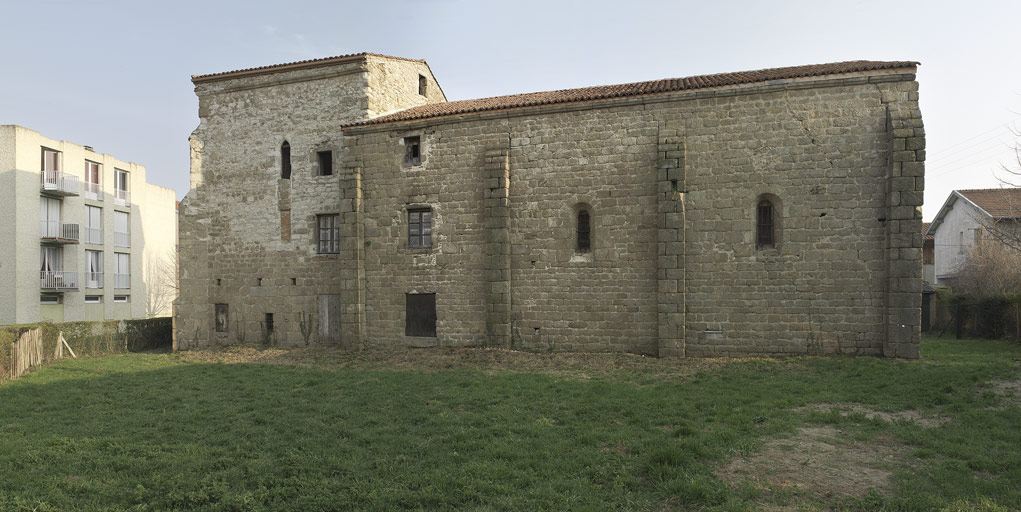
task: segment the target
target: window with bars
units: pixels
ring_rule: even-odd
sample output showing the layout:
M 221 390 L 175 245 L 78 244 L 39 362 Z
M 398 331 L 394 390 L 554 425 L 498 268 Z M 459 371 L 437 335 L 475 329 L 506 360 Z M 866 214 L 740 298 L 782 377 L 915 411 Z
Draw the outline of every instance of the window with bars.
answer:
M 582 209 L 577 213 L 577 239 L 576 248 L 577 252 L 582 253 L 590 252 L 591 248 L 591 217 L 588 210 Z
M 757 205 L 756 244 L 757 248 L 770 248 L 775 247 L 775 239 L 774 208 L 772 202 L 767 199 L 761 199 Z
M 317 215 L 318 235 L 317 252 L 321 254 L 334 254 L 339 253 L 339 214 L 329 214 L 327 215 Z
M 291 175 L 291 152 L 289 143 L 285 140 L 281 147 L 281 179 L 290 179 Z
M 408 247 L 413 249 L 426 248 L 431 248 L 431 223 L 432 211 L 428 208 L 408 209 L 409 222 L 408 227 L 409 238 Z
M 421 162 L 421 140 L 419 136 L 404 137 L 405 151 L 405 165 L 419 165 Z

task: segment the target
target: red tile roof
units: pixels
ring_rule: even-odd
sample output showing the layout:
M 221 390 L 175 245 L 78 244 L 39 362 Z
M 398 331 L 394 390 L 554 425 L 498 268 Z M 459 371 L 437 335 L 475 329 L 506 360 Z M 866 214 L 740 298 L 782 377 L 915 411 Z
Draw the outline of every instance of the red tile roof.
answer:
M 744 84 L 748 84 L 798 78 L 892 69 L 914 69 L 920 63 L 912 61 L 850 61 L 835 63 L 799 66 L 697 76 L 622 84 L 522 94 L 430 104 L 413 108 L 372 119 L 346 125 L 351 127 L 423 119 L 468 113 L 625 97 Z
M 410 59 L 366 52 L 351 54 L 272 65 L 201 75 L 192 75 L 192 82 L 196 84 L 200 83 L 239 77 L 288 71 L 331 65 L 345 62 L 362 60 L 368 56 L 415 62 L 426 62 L 422 60 Z
M 923 239 L 926 240 L 934 240 L 934 235 L 925 235 L 929 228 L 932 223 L 930 222 L 923 222 L 922 224 L 922 228 L 921 232 L 923 233 Z
M 956 190 L 960 194 L 983 210 L 993 218 L 1021 218 L 1021 187 L 1017 188 L 976 189 L 966 190 Z

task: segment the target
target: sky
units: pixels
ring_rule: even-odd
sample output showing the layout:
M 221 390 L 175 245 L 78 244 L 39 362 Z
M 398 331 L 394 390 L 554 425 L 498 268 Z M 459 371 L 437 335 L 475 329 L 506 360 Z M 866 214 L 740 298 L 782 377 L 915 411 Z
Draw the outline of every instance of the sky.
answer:
M 1016 22 L 1021 16 L 1021 2 L 1011 1 L 697 1 L 500 1 L 423 0 L 226 2 L 181 0 L 154 2 L 146 0 L 0 0 L 0 124 L 20 124 L 48 137 L 78 143 L 147 167 L 149 181 L 175 190 L 180 200 L 188 191 L 189 157 L 188 136 L 198 124 L 197 102 L 189 76 L 365 51 L 427 60 L 449 100 L 858 59 L 919 61 L 920 105 L 928 136 L 924 219 L 931 219 L 953 189 L 998 187 L 1004 165 L 1017 170 L 1016 130 L 1021 129 L 1021 70 Z

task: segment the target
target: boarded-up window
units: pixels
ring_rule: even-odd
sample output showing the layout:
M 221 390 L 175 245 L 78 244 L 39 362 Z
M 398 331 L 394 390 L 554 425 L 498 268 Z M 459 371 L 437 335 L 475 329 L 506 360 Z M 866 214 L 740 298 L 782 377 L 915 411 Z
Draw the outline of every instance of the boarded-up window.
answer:
M 404 137 L 405 149 L 405 165 L 417 165 L 421 163 L 421 142 L 419 136 Z
M 339 215 L 334 214 L 317 216 L 318 232 L 318 243 L 317 252 L 321 254 L 335 254 L 339 252 Z
M 291 171 L 291 161 L 290 146 L 288 142 L 284 141 L 281 147 L 281 179 L 290 179 Z
M 291 241 L 291 210 L 280 210 L 280 224 L 281 240 L 287 242 Z
M 577 219 L 577 252 L 586 253 L 591 250 L 591 221 L 589 212 L 586 210 L 582 210 L 578 212 Z
M 274 332 L 274 317 L 273 313 L 265 313 L 265 318 L 264 325 L 266 332 L 270 334 Z
M 405 332 L 406 336 L 427 337 L 436 337 L 436 295 L 433 293 L 429 294 L 406 294 L 406 328 Z
M 773 204 L 768 200 L 764 199 L 759 202 L 757 208 L 757 229 L 756 244 L 758 248 L 766 248 L 775 246 L 774 219 Z
M 318 295 L 318 333 L 321 342 L 329 344 L 336 344 L 340 342 L 340 296 L 334 294 L 330 295 Z
M 421 209 L 408 209 L 409 221 L 409 248 L 431 248 L 431 209 L 419 208 Z
M 229 309 L 227 304 L 215 304 L 215 330 L 219 333 L 227 333 L 229 326 Z
M 318 159 L 318 176 L 329 176 L 333 174 L 332 161 L 332 151 L 320 151 L 317 153 Z

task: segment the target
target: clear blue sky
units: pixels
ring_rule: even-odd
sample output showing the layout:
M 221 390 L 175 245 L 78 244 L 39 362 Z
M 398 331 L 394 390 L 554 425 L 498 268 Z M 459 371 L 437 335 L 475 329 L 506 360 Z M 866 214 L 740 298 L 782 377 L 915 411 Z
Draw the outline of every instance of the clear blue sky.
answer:
M 994 173 L 1002 163 L 1015 165 L 1011 127 L 1021 128 L 1021 37 L 1015 33 L 1021 14 L 1021 2 L 807 1 L 762 2 L 598 1 L 385 1 L 345 2 L 261 1 L 233 2 L 81 0 L 0 1 L 0 124 L 20 124 L 53 138 L 69 140 L 147 166 L 150 181 L 176 190 L 179 198 L 188 192 L 188 135 L 199 123 L 190 75 L 366 51 L 427 60 L 450 100 L 712 73 L 859 59 L 920 61 L 921 105 L 929 139 L 925 219 L 933 217 L 951 189 L 997 187 Z

